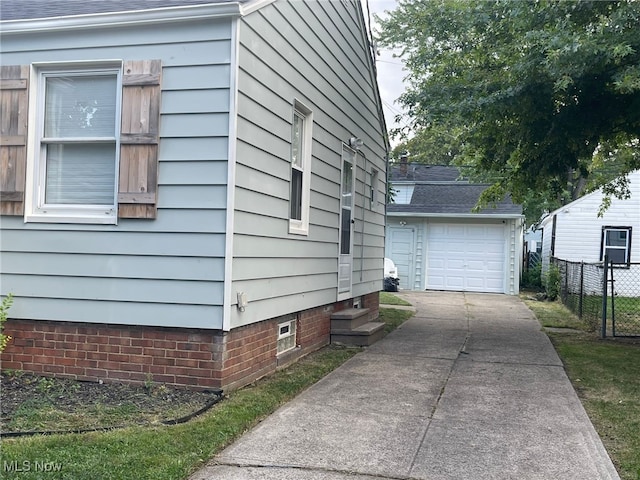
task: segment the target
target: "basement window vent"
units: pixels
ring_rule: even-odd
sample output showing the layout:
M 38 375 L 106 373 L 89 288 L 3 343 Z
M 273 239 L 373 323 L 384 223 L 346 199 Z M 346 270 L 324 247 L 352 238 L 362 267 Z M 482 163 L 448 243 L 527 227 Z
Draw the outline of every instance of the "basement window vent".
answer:
M 277 353 L 280 354 L 290 350 L 296 347 L 296 320 L 295 318 L 279 324 L 278 325 Z

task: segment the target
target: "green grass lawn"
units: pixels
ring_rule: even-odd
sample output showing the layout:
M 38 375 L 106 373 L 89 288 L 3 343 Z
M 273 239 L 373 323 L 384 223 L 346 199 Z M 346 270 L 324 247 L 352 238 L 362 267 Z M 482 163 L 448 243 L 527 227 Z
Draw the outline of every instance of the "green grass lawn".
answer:
M 411 306 L 411 304 L 393 293 L 381 291 L 379 299 L 381 304 L 390 305 Z
M 414 314 L 412 311 L 395 309 L 393 308 L 380 308 L 380 314 L 379 321 L 385 322 L 385 332 L 389 333 L 394 330 L 403 323 L 410 318 Z
M 2 471 L 0 478 L 25 480 L 38 479 L 109 480 L 177 480 L 186 478 L 210 458 L 280 406 L 336 368 L 362 349 L 329 346 L 249 386 L 232 393 L 208 412 L 187 423 L 173 426 L 139 426 L 103 432 L 26 437 L 2 440 L 2 468 L 7 464 L 22 467 L 25 463 L 31 467 L 30 471 Z M 390 332 L 411 316 L 412 312 L 390 309 L 380 309 L 380 320 L 387 323 L 386 332 Z M 48 473 L 36 470 L 36 461 L 39 465 L 48 464 L 53 469 L 61 468 Z
M 25 461 L 34 467 L 36 462 L 57 464 L 61 466 L 61 471 L 46 477 L 80 480 L 128 480 L 183 479 L 204 462 L 281 405 L 357 353 L 361 349 L 330 346 L 308 356 L 293 365 L 249 386 L 230 394 L 227 398 L 205 414 L 187 423 L 175 426 L 135 427 L 104 432 L 29 437 L 14 439 L 4 439 L 2 443 L 2 462 L 16 462 L 20 467 Z M 42 472 L 37 472 L 34 468 L 27 472 L 3 472 L 2 478 L 37 479 L 44 478 Z
M 589 326 L 582 323 L 561 304 L 557 302 L 525 301 L 544 326 L 576 328 L 581 331 L 568 330 L 564 332 L 553 331 L 548 333 L 585 408 L 623 480 L 638 480 L 640 476 L 640 403 L 640 340 L 618 339 L 601 339 L 594 333 L 587 333 Z

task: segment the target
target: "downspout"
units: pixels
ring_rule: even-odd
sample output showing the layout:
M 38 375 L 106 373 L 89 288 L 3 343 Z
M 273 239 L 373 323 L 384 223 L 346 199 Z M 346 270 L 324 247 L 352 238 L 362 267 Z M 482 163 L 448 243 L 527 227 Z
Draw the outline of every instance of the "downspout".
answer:
M 363 157 L 364 163 L 363 169 L 364 173 L 363 183 L 362 200 L 362 215 L 361 220 L 362 224 L 361 233 L 361 244 L 360 267 L 360 282 L 362 283 L 363 279 L 363 275 L 364 243 L 365 236 L 364 232 L 365 228 L 365 217 L 367 182 L 366 184 L 367 172 L 367 158 L 365 154 L 360 150 L 357 151 Z
M 224 285 L 222 330 L 227 332 L 231 329 L 232 281 L 233 249 L 234 229 L 235 195 L 237 141 L 238 80 L 239 62 L 239 43 L 240 17 L 231 21 L 232 35 L 230 60 L 230 88 L 229 119 L 227 173 L 227 185 L 225 242 Z

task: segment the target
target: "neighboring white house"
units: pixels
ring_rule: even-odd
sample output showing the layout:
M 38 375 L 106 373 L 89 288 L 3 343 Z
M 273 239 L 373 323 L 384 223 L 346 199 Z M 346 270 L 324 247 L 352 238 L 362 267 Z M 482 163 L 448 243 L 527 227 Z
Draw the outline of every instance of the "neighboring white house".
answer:
M 355 303 L 376 312 L 383 275 L 387 140 L 376 79 L 375 64 L 360 0 L 322 2 L 314 0 L 109 0 L 80 2 L 60 0 L 2 0 L 0 31 L 2 142 L 0 149 L 1 294 L 14 293 L 15 301 L 7 327 L 14 340 L 3 354 L 3 367 L 83 378 L 142 381 L 151 373 L 156 381 L 202 387 L 240 386 L 329 341 L 330 315 Z
M 401 289 L 420 290 L 424 289 L 517 294 L 519 290 L 520 268 L 522 263 L 524 219 L 521 206 L 513 204 L 509 197 L 494 207 L 489 207 L 478 213 L 471 212 L 487 185 L 473 184 L 460 178 L 460 172 L 454 167 L 406 163 L 393 166 L 390 170 L 391 187 L 396 191 L 394 202 L 387 205 L 387 223 L 386 256 L 393 260 L 398 271 Z
M 602 216 L 597 216 L 603 200 L 603 193 L 601 189 L 590 193 L 552 212 L 542 220 L 539 227 L 542 231 L 542 266 L 543 276 L 548 270 L 551 257 L 569 261 L 591 263 L 602 262 L 605 254 L 621 266 L 640 262 L 640 171 L 633 171 L 629 176 L 630 199 L 611 198 L 611 203 Z M 624 271 L 621 269 L 615 273 L 619 276 L 624 275 Z

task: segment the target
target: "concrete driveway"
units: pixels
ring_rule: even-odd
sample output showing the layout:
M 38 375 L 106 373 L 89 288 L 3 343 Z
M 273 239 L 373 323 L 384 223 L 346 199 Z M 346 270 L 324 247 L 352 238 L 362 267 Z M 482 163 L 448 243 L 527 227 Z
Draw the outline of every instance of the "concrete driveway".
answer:
M 330 480 L 399 479 L 506 479 L 575 480 L 620 479 L 573 389 L 552 346 L 529 309 L 516 297 L 502 295 L 431 292 L 409 292 L 401 295 L 417 307 L 417 315 L 381 341 L 356 356 L 276 412 L 213 459 L 211 463 L 192 476 L 192 480 L 217 479 L 326 479 Z

